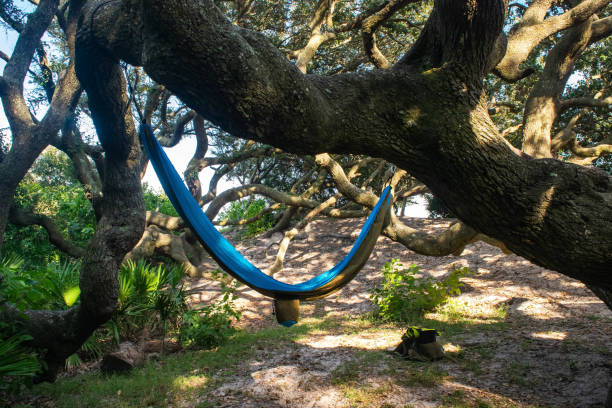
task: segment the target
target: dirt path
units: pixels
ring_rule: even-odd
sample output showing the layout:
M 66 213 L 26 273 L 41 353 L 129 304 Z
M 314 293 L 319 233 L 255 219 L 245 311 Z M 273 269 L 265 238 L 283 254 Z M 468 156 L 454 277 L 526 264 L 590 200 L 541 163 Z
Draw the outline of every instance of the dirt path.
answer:
M 234 375 L 228 377 L 212 394 L 222 406 L 284 406 L 299 407 L 394 406 L 428 407 L 447 406 L 530 406 L 601 407 L 612 378 L 612 312 L 579 282 L 536 266 L 514 255 L 505 255 L 498 249 L 483 243 L 471 244 L 460 257 L 449 256 L 438 258 L 420 256 L 385 238 L 380 238 L 371 258 L 356 279 L 340 291 L 326 299 L 302 305 L 302 318 L 323 316 L 331 328 L 305 336 L 298 341 L 260 352 L 250 361 L 241 362 Z M 464 279 L 463 293 L 444 311 L 427 317 L 442 324 L 443 335 L 440 340 L 453 359 L 435 363 L 416 363 L 400 361 L 382 352 L 398 344 L 402 331 L 399 327 L 364 324 L 358 317 L 372 309 L 368 291 L 381 280 L 380 267 L 393 258 L 399 258 L 404 265 L 421 264 L 423 274 L 441 278 L 453 265 L 467 266 L 477 273 Z M 348 252 L 361 226 L 360 221 L 344 220 L 338 221 L 320 220 L 309 225 L 302 238 L 293 242 L 287 255 L 286 269 L 276 277 L 287 282 L 299 282 L 333 266 Z M 240 324 L 250 331 L 275 324 L 271 314 L 271 301 L 244 286 L 239 289 L 238 304 L 244 316 Z M 270 240 L 257 239 L 238 244 L 238 249 L 261 269 L 272 265 L 276 246 L 265 252 Z M 202 287 L 202 291 L 192 297 L 194 302 L 207 302 L 219 295 L 219 285 L 204 280 L 190 282 L 192 287 Z M 423 219 L 406 219 L 409 225 L 433 230 L 446 227 L 446 222 Z M 238 395 L 227 391 L 241 389 Z

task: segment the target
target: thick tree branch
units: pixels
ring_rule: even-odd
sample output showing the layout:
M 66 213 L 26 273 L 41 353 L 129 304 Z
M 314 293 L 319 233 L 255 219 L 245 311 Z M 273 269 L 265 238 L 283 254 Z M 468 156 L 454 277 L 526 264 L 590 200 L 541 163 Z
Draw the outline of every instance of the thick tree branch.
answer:
M 569 150 L 575 155 L 579 157 L 575 158 L 571 158 L 570 161 L 582 165 L 589 165 L 601 156 L 612 154 L 612 138 L 609 138 L 605 141 L 593 146 L 586 147 L 579 145 L 575 138 L 568 143 Z
M 175 146 L 179 143 L 183 136 L 186 127 L 188 123 L 192 121 L 196 116 L 196 111 L 191 110 L 186 113 L 180 116 L 175 120 L 173 129 L 171 131 L 168 126 L 162 126 L 162 131 L 156 136 L 162 146 L 170 148 Z
M 592 28 L 592 34 L 590 44 L 592 44 L 606 38 L 612 34 L 612 16 L 607 16 L 609 17 L 602 18 L 594 22 Z
M 533 0 L 523 17 L 510 31 L 505 55 L 495 68 L 494 73 L 508 81 L 517 81 L 535 71 L 531 70 L 521 70 L 520 65 L 525 61 L 532 50 L 544 39 L 558 32 L 585 22 L 598 11 L 609 4 L 609 0 L 585 0 L 563 14 L 546 18 L 546 14 L 553 2 L 552 0 Z
M 533 157 L 538 158 L 552 158 L 551 145 L 551 129 L 560 111 L 560 97 L 567 82 L 572 72 L 575 61 L 587 47 L 591 36 L 592 18 L 580 25 L 572 28 L 565 33 L 562 38 L 549 54 L 546 60 L 546 64 L 541 77 L 530 93 L 525 106 L 524 123 L 524 136 L 522 150 Z
M 125 0 L 89 7 L 81 29 L 110 55 L 144 67 L 151 77 L 164 85 L 204 117 L 234 135 L 279 147 L 294 153 L 353 153 L 385 158 L 424 182 L 461 219 L 479 231 L 502 241 L 514 252 L 539 264 L 585 281 L 612 287 L 610 268 L 612 249 L 609 226 L 595 220 L 612 218 L 612 178 L 602 172 L 552 160 L 535 160 L 519 153 L 500 137 L 483 104 L 482 81 L 504 22 L 505 4 L 499 0 L 456 1 L 438 0 L 420 38 L 428 40 L 415 45 L 418 52 L 392 69 L 328 76 L 304 75 L 261 35 L 232 25 L 210 0 L 191 2 L 172 0 L 161 2 Z M 416 63 L 440 61 L 441 65 Z
M 13 206 L 10 210 L 9 217 L 9 221 L 14 225 L 23 227 L 33 225 L 37 225 L 41 226 L 47 231 L 50 242 L 63 252 L 73 257 L 78 258 L 84 257 L 85 249 L 77 246 L 65 239 L 57 227 L 54 221 L 48 216 L 41 214 L 36 214 L 30 211 Z
M 21 91 L 22 84 L 32 59 L 35 50 L 39 44 L 40 39 L 55 15 L 60 0 L 42 0 L 37 8 L 28 18 L 26 25 L 20 30 L 20 34 L 16 43 L 12 54 L 10 60 L 5 67 L 3 76 Z
M 217 196 L 209 205 L 206 211 L 206 215 L 211 219 L 214 219 L 223 206 L 229 202 L 236 201 L 242 198 L 250 195 L 257 194 L 267 197 L 278 203 L 298 207 L 313 209 L 320 205 L 318 202 L 298 196 L 285 193 L 264 185 L 257 184 L 232 188 L 225 191 Z M 364 216 L 364 211 L 343 211 L 332 209 L 327 209 L 324 213 L 326 215 L 338 218 L 349 218 Z

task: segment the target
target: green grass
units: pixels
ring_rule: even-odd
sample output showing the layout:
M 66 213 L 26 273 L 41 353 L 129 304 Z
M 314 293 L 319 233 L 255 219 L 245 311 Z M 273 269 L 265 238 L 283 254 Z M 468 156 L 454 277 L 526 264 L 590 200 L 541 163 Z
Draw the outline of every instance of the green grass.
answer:
M 247 360 L 257 351 L 272 349 L 283 343 L 291 343 L 313 329 L 317 323 L 305 323 L 288 330 L 281 327 L 264 329 L 254 334 L 240 332 L 228 343 L 215 350 L 203 351 L 189 351 L 168 356 L 158 361 L 149 361 L 142 367 L 124 375 L 105 376 L 97 372 L 61 379 L 53 384 L 44 384 L 34 387 L 32 394 L 42 394 L 54 400 L 54 406 L 67 408 L 85 406 L 89 408 L 102 407 L 161 407 L 177 405 L 182 401 L 196 399 L 198 395 L 204 394 L 212 387 L 221 383 L 230 375 L 234 373 L 234 364 Z
M 529 363 L 521 362 L 511 362 L 508 366 L 506 370 L 506 375 L 509 382 L 521 386 L 528 386 L 530 383 L 529 374 L 531 367 Z
M 435 363 L 424 363 L 403 361 L 403 367 L 398 367 L 394 372 L 394 380 L 397 385 L 410 387 L 413 386 L 420 386 L 430 388 L 439 385 L 441 385 L 448 376 L 448 374 Z
M 384 407 L 384 404 L 377 404 L 380 400 L 385 398 L 392 390 L 392 386 L 387 382 L 383 382 L 382 384 L 372 385 L 373 384 L 357 385 L 345 385 L 341 386 L 344 397 L 348 400 L 351 408 L 367 408 L 380 405 Z
M 41 396 L 57 407 L 146 407 L 191 406 L 211 407 L 219 404 L 211 395 L 213 390 L 233 380 L 232 376 L 240 373 L 250 362 L 302 347 L 306 338 L 310 343 L 314 338 L 335 335 L 349 336 L 355 334 L 375 336 L 397 336 L 398 344 L 402 327 L 394 324 L 382 322 L 366 315 L 360 318 L 331 316 L 303 319 L 300 324 L 288 329 L 278 326 L 262 329 L 255 333 L 239 332 L 227 343 L 214 350 L 204 351 L 186 351 L 152 361 L 126 375 L 104 376 L 96 372 L 60 379 L 55 383 L 36 386 L 30 392 L 30 397 Z M 314 388 L 332 385 L 340 391 L 351 405 L 356 407 L 383 406 L 388 393 L 399 387 L 438 387 L 448 379 L 448 373 L 443 369 L 444 363 L 428 363 L 407 361 L 380 350 L 352 349 L 348 347 L 348 359 L 337 366 L 323 384 L 312 384 Z M 450 304 L 409 324 L 436 329 L 443 334 L 441 342 L 456 341 L 463 336 L 478 332 L 502 330 L 509 327 L 502 309 L 472 311 L 467 305 Z M 451 354 L 463 369 L 478 373 L 479 363 L 483 358 L 491 358 L 494 348 L 487 345 L 463 349 L 459 347 Z M 469 397 L 466 407 L 488 407 Z M 450 399 L 443 406 L 455 406 Z M 519 375 L 521 367 L 516 366 L 514 371 Z M 237 390 L 233 393 L 237 396 L 242 392 Z M 516 405 L 498 405 L 512 407 Z
M 440 408 L 520 408 L 537 408 L 537 405 L 518 404 L 507 398 L 498 396 L 486 395 L 474 395 L 466 390 L 462 390 L 458 389 L 442 397 Z

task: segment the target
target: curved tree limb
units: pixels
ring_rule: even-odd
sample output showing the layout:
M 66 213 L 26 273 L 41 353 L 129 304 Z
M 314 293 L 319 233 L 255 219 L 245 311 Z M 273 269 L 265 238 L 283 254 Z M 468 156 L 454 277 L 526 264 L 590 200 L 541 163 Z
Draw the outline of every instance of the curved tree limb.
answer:
M 50 242 L 63 252 L 73 257 L 78 258 L 84 257 L 85 249 L 72 244 L 69 240 L 65 239 L 57 227 L 53 219 L 43 214 L 39 214 L 12 206 L 9 213 L 9 221 L 14 225 L 23 227 L 33 225 L 37 225 L 41 226 L 47 231 Z
M 585 97 L 581 97 L 561 100 L 559 108 L 560 112 L 564 111 L 570 108 L 612 108 L 612 95 L 602 99 Z
M 434 236 L 409 227 L 402 223 L 400 219 L 392 213 L 391 223 L 384 231 L 384 235 L 395 241 L 420 254 L 435 256 L 442 256 L 460 253 L 467 244 L 471 243 L 477 234 L 473 229 L 459 222 L 454 224 L 445 232 Z M 317 156 L 317 163 L 325 167 L 329 170 L 341 192 L 352 200 L 371 209 L 375 206 L 379 197 L 372 192 L 360 189 L 351 183 L 341 166 L 328 155 L 322 154 Z
M 552 158 L 551 145 L 551 129 L 560 111 L 560 97 L 571 74 L 576 60 L 588 46 L 592 32 L 591 28 L 594 19 L 590 19 L 579 25 L 574 27 L 566 32 L 558 43 L 547 56 L 544 70 L 540 79 L 533 88 L 525 105 L 524 124 L 524 134 L 522 150 L 533 157 L 538 158 Z
M 549 9 L 554 2 L 551 0 L 534 0 L 528 7 L 520 21 L 510 30 L 505 54 L 502 60 L 495 66 L 494 73 L 504 79 L 512 82 L 517 81 L 534 72 L 533 69 L 521 70 L 520 66 L 527 58 L 530 52 L 544 39 L 558 32 L 585 22 L 598 11 L 609 4 L 609 0 L 588 0 L 582 1 L 571 9 L 560 15 L 546 18 Z
M 232 25 L 210 0 L 201 0 L 196 3 L 177 1 L 121 0 L 98 7 L 92 5 L 83 21 L 95 41 L 110 55 L 144 67 L 153 79 L 164 85 L 206 118 L 238 137 L 264 142 L 298 154 L 324 152 L 366 154 L 387 159 L 423 182 L 461 219 L 480 231 L 502 241 L 514 252 L 538 264 L 580 279 L 612 287 L 609 227 L 593 218 L 612 218 L 612 181 L 608 175 L 598 171 L 552 160 L 535 160 L 519 153 L 500 137 L 484 106 L 483 81 L 495 44 L 504 24 L 505 4 L 499 0 L 456 1 L 438 0 L 416 47 L 431 58 L 405 58 L 394 69 L 330 76 L 304 75 L 261 35 Z M 188 57 L 180 51 L 190 49 Z
M 298 196 L 282 192 L 265 185 L 257 184 L 240 186 L 225 191 L 217 196 L 209 205 L 206 214 L 210 219 L 214 219 L 223 206 L 228 203 L 250 195 L 257 194 L 265 196 L 278 203 L 293 206 L 313 209 L 320 205 L 318 202 Z M 323 214 L 338 218 L 349 218 L 360 217 L 364 215 L 364 211 L 353 211 L 330 209 L 326 209 Z

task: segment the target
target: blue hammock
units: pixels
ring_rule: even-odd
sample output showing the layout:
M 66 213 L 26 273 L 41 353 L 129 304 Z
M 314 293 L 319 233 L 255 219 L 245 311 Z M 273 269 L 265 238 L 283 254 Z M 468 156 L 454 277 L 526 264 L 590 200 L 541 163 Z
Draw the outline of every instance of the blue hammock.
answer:
M 185 185 L 155 137 L 149 125 L 140 124 L 140 136 L 162 186 L 169 199 L 186 224 L 192 229 L 202 244 L 219 265 L 233 277 L 259 292 L 275 299 L 275 311 L 279 323 L 288 326 L 296 323 L 299 313 L 299 301 L 319 299 L 336 291 L 349 282 L 358 272 L 368 259 L 381 232 L 389 222 L 391 205 L 390 196 L 390 187 L 385 188 L 379 200 L 366 221 L 361 232 L 349 254 L 331 269 L 309 280 L 296 284 L 288 284 L 277 280 L 265 274 L 242 256 L 217 230 L 202 210 Z

